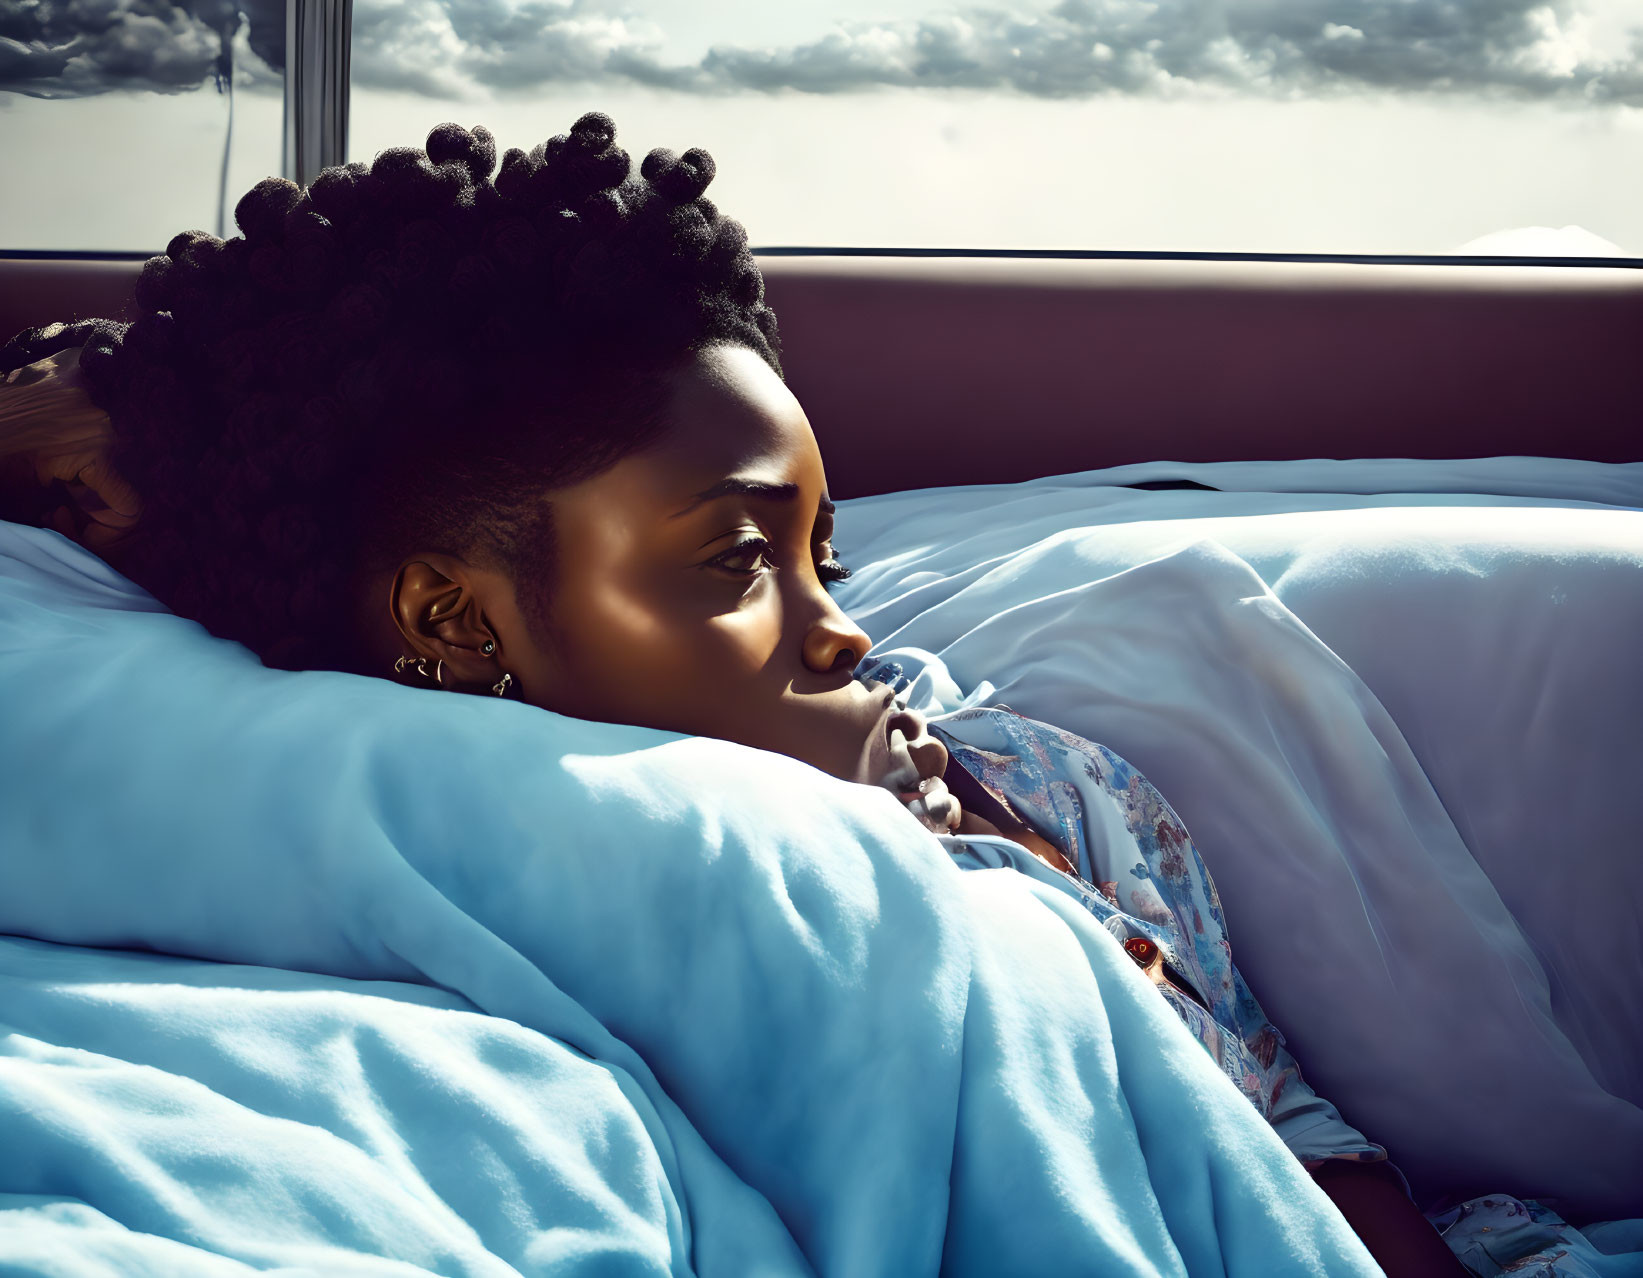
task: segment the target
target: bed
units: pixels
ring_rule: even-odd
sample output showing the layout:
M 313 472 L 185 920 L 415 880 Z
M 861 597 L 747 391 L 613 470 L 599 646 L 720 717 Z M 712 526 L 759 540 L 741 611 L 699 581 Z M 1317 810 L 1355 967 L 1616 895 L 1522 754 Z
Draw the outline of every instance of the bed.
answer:
M 177 617 L 60 533 L 0 523 L 0 1149 L 0 1270 L 22 1273 L 1043 1273 L 1367 1272 L 1312 1198 L 1274 1199 L 1274 1152 L 1259 1126 L 1228 1115 L 1121 952 L 1029 884 L 960 873 L 893 800 L 761 751 L 322 673 L 278 673 Z M 847 387 L 795 358 L 788 378 L 816 427 L 840 503 L 837 545 L 856 573 L 837 593 L 883 654 L 917 666 L 913 702 L 932 713 L 997 701 L 1100 741 L 1139 767 L 1179 812 L 1217 878 L 1240 965 L 1318 1090 L 1390 1151 L 1425 1207 L 1491 1192 L 1550 1202 L 1606 1253 L 1593 1272 L 1643 1273 L 1643 788 L 1641 397 L 1611 329 L 1643 315 L 1634 279 L 1495 284 L 1354 283 L 1175 275 L 950 272 L 761 262 L 790 348 L 856 371 Z M 1496 357 L 1452 361 L 1423 408 L 1419 370 L 1340 393 L 1344 460 L 1313 459 L 1275 428 L 1215 438 L 1178 378 L 1123 432 L 1061 426 L 1088 377 L 1025 377 L 1008 432 L 996 424 L 1036 333 L 1118 339 L 1174 307 L 1178 359 L 1202 354 L 1264 307 L 1305 333 L 1309 306 L 1355 315 L 1397 347 L 1396 300 L 1480 315 L 1525 349 L 1554 331 L 1570 358 L 1505 366 L 1499 412 L 1459 418 L 1451 435 L 1513 441 L 1455 461 L 1369 451 L 1369 424 L 1404 403 L 1403 442 L 1468 385 L 1487 395 Z M 900 367 L 918 389 L 903 396 L 950 421 L 949 448 L 908 458 L 887 418 L 855 419 Z M 1323 397 L 1328 377 L 1284 378 L 1292 345 L 1261 368 L 1246 341 L 1240 376 Z M 1167 1129 L 1166 1075 L 1202 1101 L 1191 1132 Z M 939 322 L 994 356 L 955 366 Z

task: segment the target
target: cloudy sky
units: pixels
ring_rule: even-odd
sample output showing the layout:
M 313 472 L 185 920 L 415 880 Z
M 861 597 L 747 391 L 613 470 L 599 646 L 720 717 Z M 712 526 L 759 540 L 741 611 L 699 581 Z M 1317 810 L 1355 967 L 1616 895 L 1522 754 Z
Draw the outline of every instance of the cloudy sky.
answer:
M 654 146 L 708 148 L 719 164 L 710 196 L 747 226 L 753 243 L 1284 252 L 1426 253 L 1504 251 L 1643 254 L 1643 0 L 1022 0 L 976 5 L 924 0 L 833 0 L 805 5 L 725 0 L 355 0 L 351 159 L 423 139 L 440 120 L 486 124 L 504 145 L 533 146 L 592 108 L 609 112 L 635 162 Z M 236 113 L 228 189 L 235 195 L 278 167 L 284 4 L 265 0 L 0 0 L 0 148 L 41 178 L 0 186 L 0 246 L 159 249 L 174 230 L 214 226 L 231 75 Z

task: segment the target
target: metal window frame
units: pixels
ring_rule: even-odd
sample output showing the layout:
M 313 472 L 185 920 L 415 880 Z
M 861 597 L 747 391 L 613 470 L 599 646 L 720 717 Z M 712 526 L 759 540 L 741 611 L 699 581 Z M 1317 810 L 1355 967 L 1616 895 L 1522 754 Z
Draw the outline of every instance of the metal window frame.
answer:
M 352 0 L 287 0 L 286 17 L 285 115 L 281 169 L 285 177 L 305 187 L 325 168 L 346 163 L 350 93 Z
M 1099 250 L 812 246 L 748 246 L 754 257 L 820 257 L 831 256 L 877 258 L 918 257 L 962 259 L 987 258 L 1099 259 L 1258 262 L 1265 261 L 1470 267 L 1483 266 L 1608 268 L 1643 269 L 1643 257 L 1564 257 L 1500 255 L 1441 255 L 1258 253 L 1133 250 Z M 0 260 L 38 260 L 145 261 L 153 252 L 137 250 L 0 249 Z

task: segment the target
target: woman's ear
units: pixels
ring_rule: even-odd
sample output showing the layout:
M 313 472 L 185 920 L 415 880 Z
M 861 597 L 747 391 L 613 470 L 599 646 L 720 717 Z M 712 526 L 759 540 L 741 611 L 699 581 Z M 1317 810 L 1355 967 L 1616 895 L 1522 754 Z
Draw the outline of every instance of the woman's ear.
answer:
M 496 682 L 496 635 L 487 620 L 481 580 L 459 557 L 430 553 L 409 558 L 397 569 L 390 591 L 390 610 L 409 655 L 445 663 L 445 686 Z

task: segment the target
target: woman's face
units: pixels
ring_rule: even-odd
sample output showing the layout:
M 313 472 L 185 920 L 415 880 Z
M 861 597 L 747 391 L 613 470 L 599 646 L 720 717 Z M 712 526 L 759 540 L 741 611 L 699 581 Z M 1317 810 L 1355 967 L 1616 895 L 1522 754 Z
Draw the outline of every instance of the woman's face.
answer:
M 947 754 L 914 712 L 896 710 L 887 686 L 857 683 L 851 671 L 866 654 L 869 639 L 835 604 L 826 590 L 834 520 L 818 445 L 802 408 L 777 374 L 752 350 L 728 343 L 705 350 L 673 376 L 669 428 L 659 441 L 587 481 L 551 492 L 555 542 L 549 634 L 531 635 L 519 623 L 496 628 L 498 669 L 512 671 L 524 700 L 570 716 L 717 737 L 794 756 L 840 778 L 877 785 L 891 771 L 891 728 L 906 734 L 920 776 L 940 776 Z

